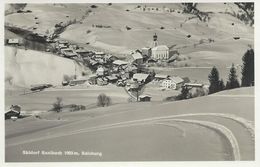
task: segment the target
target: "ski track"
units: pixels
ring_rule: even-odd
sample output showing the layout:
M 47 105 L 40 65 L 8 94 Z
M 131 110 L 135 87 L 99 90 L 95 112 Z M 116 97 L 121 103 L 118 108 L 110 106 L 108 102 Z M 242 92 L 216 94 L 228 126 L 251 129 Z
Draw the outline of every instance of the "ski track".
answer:
M 164 121 L 174 121 L 179 122 L 190 123 L 200 125 L 219 132 L 224 135 L 230 144 L 232 148 L 232 152 L 234 160 L 239 160 L 241 159 L 240 154 L 239 145 L 236 139 L 231 130 L 224 126 L 223 125 L 207 121 L 203 121 L 182 119 L 177 119 L 179 118 L 191 116 L 213 116 L 220 117 L 232 120 L 240 124 L 248 130 L 252 138 L 253 141 L 254 139 L 254 127 L 253 122 L 237 116 L 236 115 L 220 113 L 196 113 L 194 114 L 185 114 L 175 115 L 160 117 L 155 117 L 143 119 L 128 121 L 111 124 L 103 125 L 94 127 L 79 129 L 75 131 L 73 131 L 69 133 L 58 134 L 45 136 L 45 137 L 33 139 L 25 141 L 12 144 L 6 145 L 6 147 L 17 146 L 17 145 L 40 141 L 55 138 L 85 133 L 98 131 L 118 128 L 129 127 L 154 124 L 155 125 L 162 125 L 176 128 L 182 132 L 182 136 L 185 136 L 185 132 L 184 129 L 177 125 L 168 123 Z

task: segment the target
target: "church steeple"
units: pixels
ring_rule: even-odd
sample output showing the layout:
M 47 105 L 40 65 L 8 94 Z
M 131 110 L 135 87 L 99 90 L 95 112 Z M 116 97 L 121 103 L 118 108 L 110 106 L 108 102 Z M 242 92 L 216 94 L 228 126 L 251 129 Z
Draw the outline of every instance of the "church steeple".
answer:
M 158 45 L 157 37 L 158 39 L 158 37 L 156 33 L 153 35 L 153 47 L 159 46 Z

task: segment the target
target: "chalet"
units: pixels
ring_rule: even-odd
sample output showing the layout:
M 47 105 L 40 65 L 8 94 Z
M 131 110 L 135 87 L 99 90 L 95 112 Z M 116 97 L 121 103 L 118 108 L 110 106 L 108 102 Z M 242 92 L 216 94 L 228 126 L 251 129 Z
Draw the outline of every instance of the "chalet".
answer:
M 201 88 L 205 85 L 198 83 L 184 83 L 184 85 L 182 86 L 191 88 L 196 87 Z
M 139 73 L 137 73 L 133 75 L 133 80 L 141 83 L 145 83 L 147 80 L 149 76 L 149 74 Z
M 97 79 L 96 81 L 97 76 L 94 74 L 90 75 L 89 74 L 89 79 L 88 80 L 89 84 L 93 85 L 97 84 Z
M 90 65 L 95 66 L 99 65 L 100 64 L 96 61 L 91 59 L 88 61 L 90 61 Z
M 19 45 L 20 43 L 19 44 L 19 39 L 8 39 L 7 42 L 9 45 Z
M 84 58 L 85 57 L 91 57 L 95 54 L 93 52 L 85 50 L 86 49 L 79 49 L 75 50 L 75 52 Z
M 165 88 L 174 89 L 178 89 L 182 86 L 183 82 L 183 79 L 182 78 L 173 76 L 174 77 L 170 77 L 162 81 L 161 86 Z
M 75 80 L 71 80 L 69 83 L 69 85 L 78 85 L 83 84 L 88 80 L 84 79 L 79 79 Z
M 113 83 L 115 83 L 118 79 L 115 75 L 111 75 L 106 77 L 108 81 L 108 82 Z
M 64 40 L 59 40 L 58 42 L 59 44 L 68 45 L 70 43 L 68 41 Z
M 126 65 L 127 67 L 128 62 L 127 62 L 120 60 L 117 60 L 113 61 L 113 71 L 119 71 L 125 68 Z
M 104 52 L 95 52 L 94 55 L 95 57 L 102 58 L 106 55 L 105 54 Z
M 61 51 L 60 52 L 65 55 L 67 53 L 71 52 L 72 54 L 73 50 L 69 48 L 63 48 L 59 50 Z
M 126 80 L 130 78 L 130 76 L 129 72 L 121 71 L 118 75 L 122 80 Z
M 66 86 L 69 85 L 69 81 L 62 81 L 62 86 Z
M 113 63 L 113 65 L 118 67 L 119 66 L 123 66 L 128 64 L 129 63 L 121 60 L 115 60 Z
M 57 46 L 58 49 L 63 49 L 68 48 L 66 45 L 62 44 L 58 44 L 58 48 Z
M 74 44 L 70 44 L 72 45 L 69 45 L 69 49 L 70 48 L 74 50 L 77 50 L 79 48 L 78 45 Z
M 146 102 L 151 101 L 151 96 L 147 95 L 140 95 L 139 98 L 140 102 Z
M 100 77 L 98 78 L 97 79 L 97 85 L 102 86 L 107 85 L 108 84 L 108 80 L 109 79 Z
M 71 52 L 65 52 L 64 57 L 71 58 L 77 57 L 79 56 L 75 53 Z
M 104 58 L 104 63 L 107 63 L 113 60 L 112 59 L 113 56 L 109 54 L 107 55 L 105 55 Z
M 131 60 L 132 64 L 142 64 L 143 62 L 143 56 L 140 54 L 142 53 L 136 52 L 132 54 L 131 55 Z
M 154 78 L 154 81 L 161 81 L 166 79 L 169 78 L 169 75 L 157 74 L 156 74 Z
M 19 118 L 18 117 L 20 116 L 21 108 L 19 105 L 12 105 L 9 110 L 9 111 L 5 113 L 5 119 L 9 119 L 13 117 Z
M 96 75 L 99 76 L 103 76 L 108 75 L 108 69 L 104 68 L 106 67 L 99 66 L 97 70 L 96 71 Z
M 142 48 L 141 50 L 143 57 L 151 57 L 151 48 L 147 47 Z

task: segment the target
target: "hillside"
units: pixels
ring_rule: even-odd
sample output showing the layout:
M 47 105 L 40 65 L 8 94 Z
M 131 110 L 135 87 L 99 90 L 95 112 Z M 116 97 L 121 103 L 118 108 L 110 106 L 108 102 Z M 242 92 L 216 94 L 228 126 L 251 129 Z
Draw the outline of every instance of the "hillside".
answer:
M 86 111 L 63 113 L 49 113 L 46 115 L 42 115 L 41 119 L 33 118 L 28 118 L 20 120 L 14 123 L 10 121 L 6 121 L 7 146 L 6 147 L 7 161 L 117 161 L 133 161 L 155 160 L 164 161 L 174 160 L 178 161 L 197 160 L 233 160 L 237 157 L 240 160 L 254 160 L 254 127 L 253 123 L 254 117 L 254 97 L 253 93 L 254 88 L 243 88 L 221 92 L 221 94 L 230 95 L 236 94 L 235 98 L 228 96 L 224 96 L 218 97 L 218 94 L 193 99 L 167 103 L 156 105 L 149 103 L 119 104 L 104 108 L 102 107 Z M 29 156 L 19 156 L 20 149 L 58 150 L 65 151 L 68 145 L 70 149 L 81 152 L 86 151 L 101 152 L 103 156 L 70 156 L 69 158 L 66 156 L 39 156 L 35 157 Z M 249 96 L 244 96 L 245 92 L 248 92 Z M 239 149 L 238 153 L 234 152 L 235 149 Z
M 241 64 L 241 58 L 250 44 L 252 47 L 254 43 L 254 28 L 247 25 L 236 17 L 230 15 L 230 13 L 237 14 L 240 10 L 235 4 L 229 3 L 200 3 L 196 6 L 200 11 L 209 13 L 209 19 L 205 22 L 199 20 L 194 14 L 182 13 L 183 7 L 181 4 L 171 4 L 95 4 L 96 8 L 90 8 L 91 4 L 64 4 L 55 5 L 49 4 L 40 5 L 34 4 L 28 4 L 24 10 L 31 10 L 33 13 L 15 13 L 6 16 L 5 22 L 9 24 L 28 28 L 37 27 L 36 32 L 46 33 L 46 31 L 52 32 L 55 24 L 75 19 L 81 21 L 68 27 L 59 37 L 89 48 L 93 48 L 113 53 L 119 56 L 123 56 L 133 49 L 139 49 L 145 46 L 151 46 L 152 42 L 152 35 L 157 32 L 159 44 L 164 44 L 169 46 L 173 50 L 177 50 L 183 57 L 191 57 L 181 63 L 190 66 L 212 66 L 214 65 L 227 67 L 232 63 Z M 233 37 L 240 37 L 240 40 L 234 40 Z M 165 12 L 171 8 L 172 12 Z M 35 22 L 40 22 L 36 26 Z M 48 11 L 48 15 L 44 14 Z M 186 37 L 190 34 L 190 38 Z M 126 27 L 130 28 L 128 31 Z M 142 10 L 146 7 L 145 11 Z
M 75 62 L 75 61 L 61 57 L 55 56 L 55 55 L 43 52 L 28 50 L 21 49 L 17 49 L 13 47 L 9 47 L 5 46 L 5 74 L 6 88 L 12 86 L 29 87 L 34 84 L 45 84 L 47 83 L 55 85 L 60 85 L 63 80 L 63 75 L 70 75 L 68 76 L 74 75 L 81 76 L 83 71 L 90 74 L 90 71 L 84 66 Z

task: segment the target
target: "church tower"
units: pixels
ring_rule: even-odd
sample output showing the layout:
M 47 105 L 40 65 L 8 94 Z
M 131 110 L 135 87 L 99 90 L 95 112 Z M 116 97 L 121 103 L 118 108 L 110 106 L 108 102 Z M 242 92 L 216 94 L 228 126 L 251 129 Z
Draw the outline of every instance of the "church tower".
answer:
M 156 32 L 153 37 L 153 47 L 159 46 L 158 45 L 157 37 L 158 39 Z

